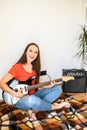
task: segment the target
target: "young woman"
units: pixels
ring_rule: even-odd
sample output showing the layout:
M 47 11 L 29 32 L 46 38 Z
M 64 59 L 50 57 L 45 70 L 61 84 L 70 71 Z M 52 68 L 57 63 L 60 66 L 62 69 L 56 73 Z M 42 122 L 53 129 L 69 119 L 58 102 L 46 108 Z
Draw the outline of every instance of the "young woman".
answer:
M 32 89 L 27 93 L 29 94 L 25 94 L 21 91 L 23 91 L 23 87 L 22 89 L 18 89 L 18 91 L 13 91 L 15 90 L 11 88 L 9 84 L 10 84 L 14 81 L 12 80 L 17 80 L 18 82 L 18 84 L 25 84 L 32 85 L 31 87 L 35 84 L 39 83 L 40 72 L 41 68 L 40 59 L 40 51 L 38 45 L 35 43 L 32 43 L 28 44 L 24 51 L 24 52 L 20 59 L 19 59 L 17 63 L 15 63 L 5 76 L 0 80 L 0 86 L 3 91 L 13 96 L 13 97 L 17 97 L 19 100 L 14 104 L 16 108 L 23 109 L 21 110 L 26 110 L 29 117 L 35 120 L 36 120 L 35 110 L 36 111 L 49 111 L 57 109 L 61 109 L 63 107 L 69 108 L 70 106 L 70 104 L 66 102 L 63 102 L 59 104 L 57 103 L 52 103 L 61 95 L 62 91 L 61 87 L 55 84 L 55 82 L 53 81 L 48 85 L 47 86 L 43 86 L 42 89 Z M 7 102 L 7 98 L 5 98 L 6 104 Z

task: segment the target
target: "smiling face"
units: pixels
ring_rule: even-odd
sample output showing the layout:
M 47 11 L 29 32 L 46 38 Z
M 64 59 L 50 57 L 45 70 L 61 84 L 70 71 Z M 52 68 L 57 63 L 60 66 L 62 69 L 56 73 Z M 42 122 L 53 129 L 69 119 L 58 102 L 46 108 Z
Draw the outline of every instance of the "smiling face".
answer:
M 26 61 L 31 63 L 32 62 L 37 58 L 38 54 L 38 50 L 37 46 L 33 45 L 30 45 L 28 49 L 27 50 L 26 55 L 27 59 L 28 60 Z

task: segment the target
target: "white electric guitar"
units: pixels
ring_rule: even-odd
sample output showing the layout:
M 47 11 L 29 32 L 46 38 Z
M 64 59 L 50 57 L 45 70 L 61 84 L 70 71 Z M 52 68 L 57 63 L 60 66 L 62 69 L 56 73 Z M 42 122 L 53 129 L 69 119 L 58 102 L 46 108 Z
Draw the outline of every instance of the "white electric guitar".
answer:
M 22 93 L 27 95 L 29 91 L 30 90 L 38 88 L 41 88 L 42 86 L 49 85 L 51 81 L 48 81 L 43 83 L 32 85 L 28 86 L 30 85 L 24 84 L 19 84 L 19 81 L 17 80 L 13 80 L 9 86 L 15 91 L 17 92 L 18 91 L 21 89 L 22 89 Z M 16 104 L 20 99 L 20 98 L 15 97 L 10 94 L 6 92 L 4 92 L 3 95 L 4 99 L 7 104 L 12 105 Z M 53 81 L 58 82 L 65 81 L 66 82 L 70 80 L 74 80 L 74 77 L 70 76 L 63 76 L 62 78 L 56 79 Z

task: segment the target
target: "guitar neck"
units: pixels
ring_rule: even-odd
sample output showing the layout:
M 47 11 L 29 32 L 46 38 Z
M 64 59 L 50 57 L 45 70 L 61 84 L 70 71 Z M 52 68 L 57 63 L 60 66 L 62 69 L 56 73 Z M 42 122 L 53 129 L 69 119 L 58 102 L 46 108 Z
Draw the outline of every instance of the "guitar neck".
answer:
M 43 86 L 48 85 L 52 82 L 51 81 L 47 81 L 47 82 L 37 84 L 29 86 L 28 87 L 29 91 L 30 90 L 43 87 Z M 57 79 L 53 80 L 53 81 L 58 82 L 62 81 L 62 78 Z

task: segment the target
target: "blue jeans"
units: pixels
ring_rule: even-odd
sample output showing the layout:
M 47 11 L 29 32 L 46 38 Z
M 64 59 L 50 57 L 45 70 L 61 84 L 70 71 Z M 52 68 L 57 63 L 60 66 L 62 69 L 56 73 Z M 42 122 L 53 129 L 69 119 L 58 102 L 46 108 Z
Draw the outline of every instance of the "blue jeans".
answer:
M 61 87 L 57 85 L 53 86 L 55 87 L 50 88 L 46 88 L 38 90 L 35 94 L 25 96 L 18 101 L 15 105 L 15 107 L 23 110 L 27 110 L 31 109 L 39 111 L 50 111 L 52 108 L 52 103 L 57 99 L 59 99 L 57 98 L 61 95 L 62 91 Z

